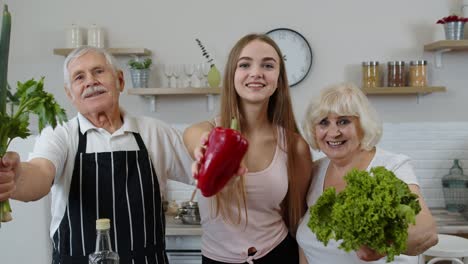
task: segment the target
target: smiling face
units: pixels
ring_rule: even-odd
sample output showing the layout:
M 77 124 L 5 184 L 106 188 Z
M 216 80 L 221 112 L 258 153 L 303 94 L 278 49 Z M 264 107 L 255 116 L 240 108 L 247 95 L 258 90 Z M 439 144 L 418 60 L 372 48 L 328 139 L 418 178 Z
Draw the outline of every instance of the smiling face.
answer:
M 330 160 L 339 159 L 346 159 L 359 152 L 360 152 L 360 146 L 363 135 L 360 125 L 358 117 L 352 116 L 341 116 L 331 113 L 326 117 L 319 121 L 319 123 L 315 125 L 315 136 L 318 147 Z
M 68 97 L 82 115 L 86 116 L 103 113 L 119 113 L 119 97 L 120 93 L 123 89 L 124 83 L 122 71 L 115 72 L 111 66 L 107 62 L 103 55 L 95 52 L 90 51 L 71 61 L 68 65 L 68 69 L 70 74 L 71 86 L 65 89 Z
M 280 59 L 274 48 L 265 42 L 258 40 L 254 40 L 246 45 L 242 50 L 238 59 L 234 76 L 234 83 L 236 91 L 243 100 L 253 103 L 263 103 L 267 102 L 271 95 L 276 91 L 278 83 L 278 79 L 280 71 Z

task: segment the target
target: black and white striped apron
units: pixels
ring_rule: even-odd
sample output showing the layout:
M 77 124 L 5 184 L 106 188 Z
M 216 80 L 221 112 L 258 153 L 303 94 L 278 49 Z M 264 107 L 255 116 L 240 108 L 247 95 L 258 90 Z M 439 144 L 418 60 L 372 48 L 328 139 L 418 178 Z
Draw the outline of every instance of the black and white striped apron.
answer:
M 95 251 L 96 234 L 95 220 L 101 218 L 111 218 L 111 227 L 110 231 L 113 250 L 118 252 L 121 264 L 150 264 L 154 263 L 163 264 L 168 263 L 165 248 L 165 222 L 162 208 L 159 184 L 150 157 L 139 133 L 133 133 L 139 147 L 139 151 L 123 151 L 92 153 L 86 153 L 87 137 L 79 130 L 79 145 L 76 157 L 70 188 L 68 203 L 64 216 L 58 229 L 53 236 L 53 264 L 87 264 L 89 254 Z

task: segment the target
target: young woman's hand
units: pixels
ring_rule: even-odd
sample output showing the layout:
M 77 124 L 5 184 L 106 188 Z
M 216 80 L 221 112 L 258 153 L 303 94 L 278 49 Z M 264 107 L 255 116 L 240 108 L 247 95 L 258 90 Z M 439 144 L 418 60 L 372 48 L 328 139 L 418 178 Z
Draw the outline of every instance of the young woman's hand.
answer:
M 192 175 L 195 177 L 198 173 L 201 164 L 201 160 L 203 159 L 205 152 L 206 147 L 208 140 L 209 132 L 206 132 L 202 134 L 200 141 L 200 145 L 196 146 L 194 150 L 194 156 L 195 160 L 192 164 Z M 235 177 L 232 177 L 230 181 L 229 180 L 228 185 L 230 185 L 238 179 L 236 176 L 240 176 L 245 174 L 246 172 L 247 174 L 247 169 L 245 166 L 243 161 L 242 161 L 236 173 L 235 173 Z

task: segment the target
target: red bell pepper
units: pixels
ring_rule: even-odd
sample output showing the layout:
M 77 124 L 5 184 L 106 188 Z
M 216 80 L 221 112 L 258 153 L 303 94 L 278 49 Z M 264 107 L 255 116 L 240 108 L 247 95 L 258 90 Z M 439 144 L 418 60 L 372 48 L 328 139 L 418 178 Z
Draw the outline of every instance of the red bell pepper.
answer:
M 241 161 L 248 149 L 248 142 L 240 133 L 237 129 L 237 120 L 233 119 L 231 123 L 231 128 L 215 127 L 209 134 L 204 155 L 200 162 L 200 167 L 198 173 L 195 177 L 198 181 L 197 186 L 205 197 L 209 197 L 214 195 L 220 191 L 234 175 L 237 171 L 240 165 Z

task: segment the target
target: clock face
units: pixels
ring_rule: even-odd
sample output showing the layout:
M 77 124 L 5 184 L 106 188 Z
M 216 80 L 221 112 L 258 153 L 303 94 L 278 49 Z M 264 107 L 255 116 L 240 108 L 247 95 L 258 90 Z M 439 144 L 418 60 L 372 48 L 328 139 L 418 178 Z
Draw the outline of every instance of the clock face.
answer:
M 283 54 L 283 58 L 286 66 L 286 70 L 290 88 L 302 81 L 310 71 L 312 63 L 312 50 L 307 40 L 299 33 L 293 30 L 285 28 L 278 28 L 265 33 L 276 42 Z

